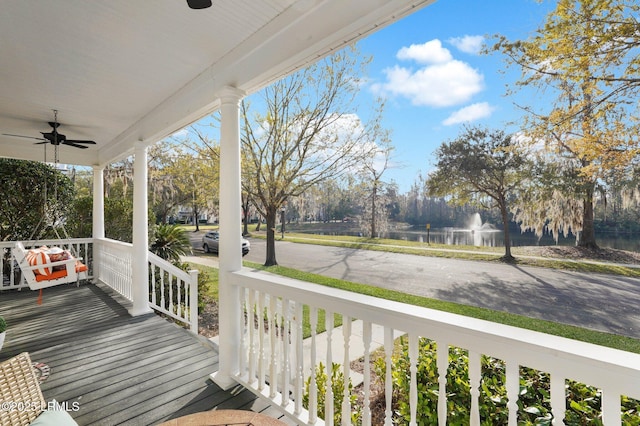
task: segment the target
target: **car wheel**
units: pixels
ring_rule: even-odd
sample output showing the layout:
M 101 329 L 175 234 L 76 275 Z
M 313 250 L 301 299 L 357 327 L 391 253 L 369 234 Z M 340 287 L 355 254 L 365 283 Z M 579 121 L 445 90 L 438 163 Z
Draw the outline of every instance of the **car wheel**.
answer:
M 207 244 L 204 244 L 203 247 L 205 253 L 210 253 L 209 248 Z

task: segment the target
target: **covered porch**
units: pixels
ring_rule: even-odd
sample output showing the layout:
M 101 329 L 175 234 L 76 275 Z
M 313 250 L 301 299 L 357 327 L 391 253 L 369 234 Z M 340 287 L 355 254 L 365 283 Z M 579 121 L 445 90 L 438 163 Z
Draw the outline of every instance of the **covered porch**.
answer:
M 470 424 L 480 424 L 481 354 L 498 358 L 506 362 L 506 407 L 510 426 L 518 423 L 519 378 L 521 365 L 551 374 L 549 406 L 557 425 L 562 423 L 569 402 L 566 392 L 566 380 L 577 380 L 601 389 L 604 424 L 621 424 L 621 396 L 640 399 L 640 355 L 633 354 L 268 275 L 243 269 L 238 231 L 241 224 L 239 102 L 249 93 L 431 3 L 431 0 L 324 0 L 214 1 L 213 8 L 195 11 L 179 0 L 130 1 L 116 0 L 108 2 L 12 0 L 3 5 L 0 27 L 3 84 L 0 88 L 0 156 L 41 161 L 41 147 L 11 135 L 41 135 L 56 109 L 68 138 L 96 140 L 96 145 L 83 150 L 61 145 L 61 161 L 93 168 L 93 235 L 91 239 L 55 242 L 76 245 L 89 267 L 90 284 L 56 286 L 46 290 L 43 306 L 35 306 L 35 293 L 28 291 L 11 263 L 0 293 L 0 315 L 7 316 L 12 331 L 0 355 L 0 361 L 26 349 L 34 359 L 51 365 L 53 375 L 42 384 L 47 397 L 80 402 L 76 418 L 80 424 L 155 424 L 183 413 L 228 407 L 265 411 L 292 424 L 324 424 L 316 415 L 320 389 L 326 390 L 327 424 L 333 424 L 335 399 L 346 425 L 354 407 L 348 397 L 338 400 L 329 380 L 316 377 L 316 365 L 337 363 L 347 379 L 351 376 L 348 355 L 356 343 L 364 348 L 365 381 L 362 412 L 363 424 L 371 424 L 366 368 L 372 352 L 371 329 L 375 325 L 384 329 L 384 360 L 387 366 L 385 425 L 393 424 L 391 376 L 394 333 L 407 333 L 411 425 L 423 421 L 418 405 L 417 363 L 421 336 L 438 342 L 437 381 L 430 390 L 438 394 L 437 424 L 446 424 L 448 407 L 447 378 L 449 346 L 468 350 Z M 147 237 L 147 147 L 218 109 L 221 113 L 220 146 L 220 322 L 219 353 L 202 339 L 154 315 L 154 310 L 177 319 L 197 331 L 194 276 L 178 272 L 149 253 Z M 133 244 L 105 239 L 103 172 L 105 165 L 130 155 L 135 156 Z M 328 347 L 316 347 L 319 324 L 329 332 Z M 310 378 L 308 410 L 303 407 L 304 378 Z M 363 321 L 362 335 L 353 333 L 350 325 L 356 319 Z M 342 333 L 334 332 L 334 313 L 342 320 Z M 1 243 L 10 253 L 12 242 Z M 338 346 L 342 357 L 333 354 Z

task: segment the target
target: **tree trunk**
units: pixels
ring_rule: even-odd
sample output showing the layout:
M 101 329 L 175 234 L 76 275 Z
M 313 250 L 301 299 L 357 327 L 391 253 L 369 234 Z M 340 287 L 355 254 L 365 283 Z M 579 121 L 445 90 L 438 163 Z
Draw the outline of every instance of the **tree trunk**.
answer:
M 503 225 L 504 239 L 505 254 L 503 258 L 505 261 L 510 262 L 514 260 L 514 258 L 511 253 L 511 245 L 510 236 L 509 221 L 508 212 L 506 204 L 506 200 L 500 200 L 500 208 Z
M 248 235 L 249 212 L 250 206 L 248 199 L 248 197 L 243 194 L 242 199 L 243 222 L 243 236 Z
M 278 264 L 276 260 L 275 245 L 275 233 L 277 214 L 277 210 L 269 208 L 266 212 L 267 216 L 266 217 L 267 233 L 266 258 L 264 266 L 274 266 Z
M 372 190 L 371 214 L 371 238 L 376 238 L 376 200 L 377 190 L 377 186 L 374 182 L 373 192 Z
M 598 249 L 595 236 L 594 217 L 593 196 L 594 198 L 594 185 L 592 184 L 586 188 L 583 203 L 583 228 L 578 241 L 578 246 L 593 249 Z
M 198 211 L 196 207 L 194 205 L 194 218 L 195 228 L 194 232 L 198 232 L 200 230 L 199 228 Z

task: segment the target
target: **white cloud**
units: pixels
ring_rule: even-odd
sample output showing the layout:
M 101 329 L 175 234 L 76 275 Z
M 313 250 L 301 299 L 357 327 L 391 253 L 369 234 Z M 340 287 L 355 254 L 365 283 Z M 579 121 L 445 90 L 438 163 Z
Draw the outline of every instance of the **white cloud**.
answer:
M 188 136 L 189 134 L 189 132 L 187 128 L 186 127 L 177 131 L 170 135 L 171 138 L 184 138 Z
M 458 49 L 463 52 L 476 55 L 478 54 L 482 48 L 484 41 L 484 37 L 478 35 L 474 36 L 466 35 L 462 37 L 451 38 L 447 41 L 453 45 Z
M 470 122 L 490 116 L 495 109 L 486 102 L 476 103 L 463 108 L 455 112 L 442 122 L 447 126 L 466 122 Z
M 452 60 L 453 58 L 449 50 L 442 47 L 441 40 L 435 39 L 419 45 L 413 44 L 408 47 L 402 47 L 397 53 L 396 57 L 400 60 L 413 60 L 419 63 L 428 64 L 446 63 Z
M 414 71 L 407 68 L 396 66 L 385 71 L 388 81 L 382 85 L 382 90 L 387 93 L 403 96 L 411 100 L 412 104 L 419 106 L 445 107 L 460 104 L 468 101 L 483 89 L 483 76 L 464 62 L 453 60 L 446 63 L 428 66 Z
M 424 65 L 416 69 L 399 65 L 384 70 L 387 81 L 371 85 L 371 90 L 379 95 L 401 96 L 410 100 L 413 105 L 420 106 L 445 107 L 466 103 L 475 95 L 484 89 L 484 78 L 482 74 L 465 62 L 454 59 L 449 51 L 441 46 L 441 42 L 436 39 L 420 45 L 413 45 L 400 49 L 397 54 L 397 59 L 412 60 Z

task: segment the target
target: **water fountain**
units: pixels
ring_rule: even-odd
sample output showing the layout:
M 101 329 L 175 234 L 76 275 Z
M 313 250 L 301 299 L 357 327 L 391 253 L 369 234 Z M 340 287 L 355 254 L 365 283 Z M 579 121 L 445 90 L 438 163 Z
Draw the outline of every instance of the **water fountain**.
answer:
M 459 245 L 490 246 L 496 246 L 496 235 L 500 232 L 493 224 L 487 223 L 483 223 L 479 213 L 475 213 L 470 216 L 465 228 L 449 228 L 446 238 L 446 243 L 449 244 Z

